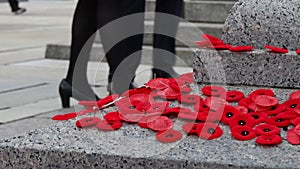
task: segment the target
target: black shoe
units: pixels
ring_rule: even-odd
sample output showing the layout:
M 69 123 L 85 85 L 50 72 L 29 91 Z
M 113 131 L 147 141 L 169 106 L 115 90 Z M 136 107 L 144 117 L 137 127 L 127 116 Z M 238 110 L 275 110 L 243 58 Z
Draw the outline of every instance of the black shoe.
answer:
M 173 70 L 167 72 L 160 69 L 153 68 L 152 71 L 152 79 L 159 78 L 175 78 L 179 77 L 179 74 L 178 74 Z
M 18 15 L 23 13 L 27 11 L 26 10 L 25 8 L 20 8 L 15 11 L 11 11 L 16 15 Z
M 117 94 L 115 93 L 119 94 L 121 94 L 126 91 L 118 92 L 117 92 L 114 90 L 111 82 L 109 82 L 107 86 L 107 90 L 110 96 L 112 94 Z M 130 83 L 128 88 L 130 89 L 128 90 L 138 88 L 137 84 L 134 82 L 132 82 Z
M 59 92 L 61 100 L 62 106 L 64 108 L 69 108 L 70 106 L 70 97 L 71 97 L 77 100 L 83 100 L 98 101 L 100 99 L 96 94 L 92 93 L 88 94 L 89 93 L 84 93 L 74 88 L 64 79 L 63 79 L 60 84 L 59 87 Z

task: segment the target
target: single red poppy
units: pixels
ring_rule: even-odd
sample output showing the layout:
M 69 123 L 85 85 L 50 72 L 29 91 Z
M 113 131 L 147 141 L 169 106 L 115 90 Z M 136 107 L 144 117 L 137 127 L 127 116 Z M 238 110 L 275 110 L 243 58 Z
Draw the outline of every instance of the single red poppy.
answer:
M 198 95 L 193 95 L 189 94 L 191 95 L 181 95 L 181 97 L 178 97 L 178 101 L 182 103 L 195 104 L 199 102 L 203 102 L 203 99 Z
M 283 103 L 285 105 L 286 109 L 291 110 L 300 109 L 300 98 L 296 99 L 292 99 L 288 100 Z
M 296 52 L 298 54 L 300 54 L 300 49 L 297 49 Z
M 267 118 L 266 121 L 267 124 L 271 124 L 276 126 L 279 127 L 286 127 L 290 125 L 290 123 L 289 119 L 285 119 L 277 117 L 277 115 L 270 118 Z
M 292 99 L 296 99 L 300 98 L 300 90 L 296 90 L 298 91 L 295 91 L 291 93 L 290 92 L 289 98 Z
M 248 98 L 245 98 L 241 99 L 238 103 L 239 106 L 243 106 L 252 111 L 257 111 L 259 109 L 257 105 L 251 100 L 253 99 Z
M 76 121 L 76 126 L 79 128 L 84 128 L 94 126 L 99 122 L 102 121 L 102 120 L 96 117 L 85 117 L 87 118 L 83 118 L 81 119 Z
M 209 48 L 213 47 L 212 43 L 208 41 L 197 41 L 193 42 L 197 45 L 198 45 L 199 48 Z
M 63 114 L 59 114 L 52 117 L 52 120 L 61 121 L 67 120 L 77 117 L 77 113 L 76 112 L 72 112 L 72 113 Z
M 163 89 L 169 88 L 169 79 L 165 78 L 157 78 L 153 79 L 149 81 L 146 83 L 144 84 L 147 86 L 151 88 L 152 89 L 161 90 L 165 90 Z
M 300 136 L 295 133 L 294 134 L 293 128 L 287 131 L 287 135 L 286 138 L 287 136 L 287 141 L 291 144 L 296 145 L 300 145 Z
M 175 142 L 181 139 L 182 137 L 182 136 L 181 132 L 176 130 L 170 129 L 169 130 L 158 132 L 157 131 L 156 136 L 157 140 L 163 143 L 170 143 Z
M 269 124 L 261 124 L 257 126 L 256 126 L 254 131 L 259 135 L 269 135 L 267 136 L 274 135 L 279 135 L 281 131 L 280 130 L 277 126 Z
M 300 136 L 300 125 L 299 124 L 297 125 L 293 128 L 293 132 L 299 136 Z
M 262 136 L 258 136 L 256 140 L 256 143 L 260 145 L 276 145 L 281 143 L 282 141 L 282 137 L 278 135 L 260 135 Z
M 240 52 L 253 51 L 253 46 L 234 46 L 228 49 L 231 51 L 234 52 Z
M 164 131 L 172 128 L 173 126 L 173 124 L 172 119 L 171 121 L 168 117 L 162 116 L 158 116 L 160 117 L 155 117 L 155 119 L 154 120 L 150 120 L 147 124 L 148 128 L 153 130 L 154 131 Z
M 202 93 L 207 96 L 220 96 L 224 94 L 225 92 L 226 94 L 226 91 L 223 87 L 219 86 L 206 86 L 202 88 Z
M 293 110 L 287 110 L 285 111 L 284 111 L 276 115 L 278 118 L 289 119 L 297 119 L 295 118 L 300 117 L 300 115 L 296 112 Z
M 181 75 L 177 78 L 178 80 L 183 81 L 189 84 L 195 83 L 194 82 L 194 72 L 188 72 L 190 73 L 185 73 Z
M 253 117 L 251 115 L 247 114 L 238 114 L 234 115 L 231 119 L 230 117 L 229 124 L 230 128 L 232 128 L 236 126 L 245 126 L 254 127 L 255 125 L 255 121 Z
M 265 95 L 258 95 L 253 98 L 253 102 L 257 105 L 263 107 L 270 107 L 274 106 L 278 104 L 278 99 L 274 97 Z
M 273 96 L 274 98 L 275 94 L 274 91 L 270 89 L 258 89 L 253 91 L 249 94 L 249 98 L 253 99 L 252 100 L 258 95 L 262 95 Z
M 233 46 L 226 44 L 218 44 L 220 45 L 215 45 L 211 48 L 213 48 L 217 50 L 230 50 L 228 49 L 232 47 Z
M 232 137 L 238 140 L 244 141 L 247 140 L 251 140 L 255 138 L 257 136 L 252 127 L 248 126 L 236 126 L 232 128 L 231 129 L 231 133 Z
M 237 109 L 236 108 L 236 107 L 228 105 L 225 105 L 224 109 L 223 110 L 221 109 L 217 110 L 219 111 L 223 111 L 223 114 L 221 120 L 223 124 L 229 124 L 229 121 L 234 117 L 239 114 L 241 114 L 241 112 Z
M 209 111 L 199 112 L 197 118 L 198 120 L 202 121 L 213 122 L 217 122 L 221 121 L 223 115 L 223 111 L 222 110 L 220 111 L 219 109 L 217 110 L 210 109 Z M 220 109 L 222 109 L 221 107 Z
M 209 140 L 215 139 L 221 137 L 223 133 L 223 130 L 216 124 L 208 122 L 204 122 L 206 123 L 202 123 L 198 124 L 197 129 L 196 128 L 198 136 L 202 139 Z
M 124 98 L 126 99 L 123 99 L 115 103 L 121 114 L 138 114 L 142 112 L 138 110 L 137 110 L 136 106 L 132 104 L 128 98 Z
M 120 113 L 119 112 L 110 112 L 104 115 L 104 119 L 109 123 L 113 123 L 117 121 L 120 121 L 121 120 L 120 115 Z
M 231 90 L 233 91 L 227 91 L 226 94 L 226 101 L 231 102 L 236 102 L 244 98 L 245 97 L 243 92 L 235 90 Z
M 178 115 L 179 118 L 190 120 L 196 120 L 198 115 L 198 112 L 194 112 L 190 111 L 191 112 L 180 112 Z
M 155 117 L 160 117 L 158 116 L 146 116 L 142 117 L 138 122 L 138 125 L 142 128 L 148 128 L 147 123 L 156 119 Z
M 198 111 L 199 112 L 209 111 L 210 108 L 203 103 L 205 102 L 201 103 L 203 102 L 199 102 L 197 103 L 193 106 L 194 110 Z
M 265 48 L 270 49 L 269 52 L 278 53 L 288 53 L 288 50 L 284 48 L 280 48 L 275 46 L 266 45 Z
M 117 98 L 118 98 L 119 95 L 117 94 L 114 94 L 110 95 L 97 101 L 97 104 L 99 108 L 101 108 L 106 105 L 112 102 Z
M 251 112 L 247 115 L 250 115 L 254 120 L 255 124 L 259 124 L 265 122 L 268 117 L 268 115 L 266 113 L 262 112 Z
M 299 125 L 300 123 L 300 117 L 296 117 L 298 118 L 292 119 L 289 121 L 295 126 Z
M 154 97 L 149 96 L 148 94 L 140 93 L 138 94 L 134 94 L 129 97 L 130 102 L 135 106 L 137 110 L 142 111 L 151 109 L 150 108 L 152 103 L 155 102 L 153 98 Z
M 182 124 L 182 128 L 184 132 L 190 135 L 196 135 L 197 133 L 197 128 L 199 124 L 200 123 L 187 123 L 183 125 Z
M 270 107 L 269 110 L 265 111 L 266 114 L 271 115 L 275 115 L 279 113 L 284 111 L 286 108 L 284 104 L 277 104 L 277 105 Z
M 122 123 L 119 121 L 115 121 L 112 123 L 108 123 L 107 121 L 103 120 L 101 120 L 101 121 L 97 123 L 96 127 L 100 130 L 105 131 L 111 131 L 116 130 L 122 127 Z

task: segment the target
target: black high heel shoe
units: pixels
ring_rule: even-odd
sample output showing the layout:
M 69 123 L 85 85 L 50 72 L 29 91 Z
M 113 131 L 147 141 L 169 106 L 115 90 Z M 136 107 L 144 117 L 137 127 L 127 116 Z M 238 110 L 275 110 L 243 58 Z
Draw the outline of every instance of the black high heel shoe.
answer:
M 153 68 L 152 71 L 152 79 L 157 78 L 175 78 L 179 76 L 180 75 L 176 73 L 173 69 L 167 72 L 160 69 Z
M 64 79 L 63 79 L 60 84 L 59 87 L 59 92 L 61 100 L 62 106 L 64 108 L 69 108 L 70 106 L 70 97 L 71 97 L 77 100 L 92 100 L 96 101 L 100 99 L 97 95 L 93 93 L 91 94 L 84 93 L 74 88 Z

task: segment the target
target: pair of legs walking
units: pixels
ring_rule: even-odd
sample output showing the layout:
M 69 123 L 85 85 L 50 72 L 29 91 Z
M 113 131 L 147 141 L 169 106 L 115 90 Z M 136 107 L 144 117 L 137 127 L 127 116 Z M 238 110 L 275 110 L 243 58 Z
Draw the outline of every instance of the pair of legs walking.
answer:
M 122 16 L 139 13 L 143 13 L 145 9 L 145 0 L 88 0 L 79 0 L 75 12 L 72 25 L 72 35 L 70 61 L 68 72 L 66 78 L 62 80 L 59 90 L 62 101 L 63 107 L 69 107 L 69 98 L 72 97 L 78 100 L 95 100 L 99 99 L 94 93 L 88 84 L 87 75 L 87 65 L 91 48 L 94 38 L 94 33 L 100 28 L 106 24 Z M 129 88 L 133 87 L 132 82 L 141 57 L 141 52 L 143 41 L 143 29 L 144 17 L 138 17 L 134 19 L 139 34 L 127 38 L 114 45 L 110 50 L 105 43 L 109 39 L 123 31 L 123 27 L 115 27 L 107 32 L 100 31 L 103 45 L 106 52 L 106 57 L 110 68 L 109 73 L 109 83 L 112 84 L 110 89 L 117 93 L 121 93 Z M 170 37 L 175 37 L 178 26 L 178 19 L 165 24 L 165 20 L 156 16 L 155 23 L 155 31 L 158 32 L 166 26 L 171 29 L 167 31 L 173 36 L 169 37 L 164 35 L 154 34 L 154 47 L 161 50 L 154 50 L 154 66 L 153 73 L 156 77 L 160 76 L 177 76 L 172 67 L 175 61 L 175 39 Z M 183 0 L 157 0 L 156 12 L 160 12 L 180 16 Z M 165 50 L 170 52 L 161 52 Z M 163 75 L 162 72 L 168 72 Z
M 20 9 L 18 0 L 8 0 L 9 4 L 11 8 L 11 11 L 16 14 L 20 14 L 25 12 L 27 10 L 25 8 L 21 8 Z

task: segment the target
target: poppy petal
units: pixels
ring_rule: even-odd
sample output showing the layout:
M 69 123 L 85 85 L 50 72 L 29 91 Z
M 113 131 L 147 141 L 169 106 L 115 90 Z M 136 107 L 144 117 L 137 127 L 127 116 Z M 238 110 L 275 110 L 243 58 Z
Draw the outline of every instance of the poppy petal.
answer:
M 154 120 L 150 120 L 147 124 L 148 128 L 153 130 L 154 131 L 164 131 L 172 128 L 173 126 L 173 124 L 172 119 L 171 121 L 168 117 L 162 116 L 158 116 L 160 117 L 153 117 L 155 118 Z
M 278 53 L 288 53 L 288 50 L 284 48 L 280 48 L 275 46 L 266 45 L 265 48 L 270 49 L 269 52 Z
M 234 52 L 240 52 L 253 51 L 253 46 L 234 46 L 228 49 L 231 51 Z
M 88 118 L 83 118 L 77 121 L 76 122 L 76 126 L 79 128 L 84 128 L 94 126 L 99 122 L 102 121 L 102 120 L 96 117 L 86 117 Z
M 254 127 L 255 125 L 255 121 L 253 117 L 249 114 L 238 114 L 236 115 L 230 119 L 229 124 L 230 128 L 232 128 L 236 126 L 245 126 Z
M 231 90 L 233 91 L 228 91 L 226 94 L 226 101 L 231 102 L 236 102 L 244 98 L 245 97 L 243 92 L 235 90 Z
M 247 115 L 250 115 L 254 120 L 255 124 L 257 124 L 265 122 L 268 117 L 268 115 L 266 113 L 262 112 L 252 112 Z
M 196 135 L 197 133 L 197 128 L 199 124 L 200 123 L 187 123 L 183 125 L 182 128 L 185 133 L 192 135 Z
M 253 102 L 257 105 L 263 107 L 269 107 L 274 106 L 278 104 L 278 99 L 274 97 L 265 95 L 258 95 L 253 98 Z
M 178 101 L 182 103 L 194 104 L 199 102 L 203 102 L 203 99 L 198 95 L 181 95 L 181 97 L 178 97 Z
M 295 91 L 291 93 L 290 92 L 289 98 L 291 99 L 295 99 L 300 98 L 300 90 L 296 90 L 298 91 Z
M 113 123 L 117 121 L 120 121 L 121 120 L 120 115 L 120 113 L 118 112 L 111 112 L 107 113 L 105 116 L 104 114 L 104 119 L 109 123 Z
M 221 121 L 222 121 L 223 124 L 229 124 L 231 118 L 232 118 L 238 114 L 240 114 L 240 112 L 237 108 L 236 110 L 236 107 L 228 105 L 227 104 L 224 108 L 224 109 Z
M 257 126 L 256 126 L 254 131 L 259 135 L 279 135 L 281 131 L 280 130 L 277 126 L 269 124 L 261 124 Z
M 97 123 L 96 127 L 100 130 L 105 131 L 111 131 L 116 130 L 122 127 L 122 123 L 120 121 L 116 121 L 112 123 L 108 123 L 107 121 L 103 120 L 101 120 L 101 121 Z
M 260 145 L 276 145 L 281 143 L 282 141 L 282 137 L 278 135 L 260 135 L 262 136 L 258 136 L 256 140 L 256 143 Z
M 62 114 L 56 115 L 52 117 L 52 120 L 61 121 L 67 120 L 77 117 L 77 113 L 73 112 L 72 113 Z
M 157 140 L 163 143 L 170 143 L 175 142 L 181 139 L 182 137 L 182 135 L 180 131 L 174 130 L 173 129 L 169 129 L 169 130 L 158 132 L 156 135 Z
M 209 140 L 215 139 L 221 137 L 223 133 L 223 131 L 220 127 L 219 125 L 213 123 L 207 122 L 203 123 L 198 124 L 197 129 L 196 128 L 199 137 L 202 139 Z
M 287 136 L 287 141 L 291 144 L 296 145 L 300 145 L 300 136 L 293 132 L 293 129 L 291 129 L 287 131 L 287 135 L 286 138 Z
M 236 139 L 241 141 L 250 140 L 254 139 L 257 135 L 256 134 L 252 128 L 253 127 L 247 126 L 236 126 L 231 129 L 231 133 L 232 137 Z
M 225 92 L 226 94 L 226 91 L 223 87 L 219 86 L 206 86 L 202 88 L 202 93 L 207 96 L 220 96 L 224 94 Z
M 296 52 L 298 54 L 300 54 L 300 49 L 297 49 Z

